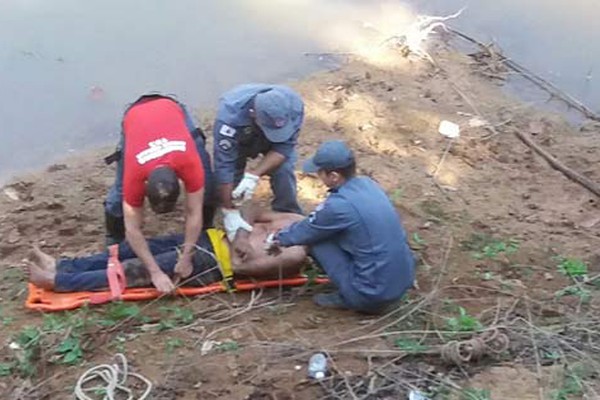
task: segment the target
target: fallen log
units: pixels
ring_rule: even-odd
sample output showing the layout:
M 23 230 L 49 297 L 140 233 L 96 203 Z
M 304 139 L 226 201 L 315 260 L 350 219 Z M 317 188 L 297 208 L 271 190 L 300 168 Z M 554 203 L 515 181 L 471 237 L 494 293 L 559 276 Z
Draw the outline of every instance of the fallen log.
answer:
M 526 134 L 518 130 L 514 130 L 514 134 L 529 147 L 545 159 L 549 163 L 551 167 L 561 172 L 568 178 L 584 187 L 591 192 L 600 197 L 600 187 L 588 178 L 566 166 L 556 158 L 537 144 Z

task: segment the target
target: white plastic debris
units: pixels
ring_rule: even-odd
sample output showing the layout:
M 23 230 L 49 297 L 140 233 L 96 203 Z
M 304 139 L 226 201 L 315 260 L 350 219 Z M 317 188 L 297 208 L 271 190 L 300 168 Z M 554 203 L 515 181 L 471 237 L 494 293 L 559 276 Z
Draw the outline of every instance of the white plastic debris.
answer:
M 20 199 L 18 194 L 16 190 L 12 188 L 5 188 L 4 190 L 4 194 L 10 199 L 14 201 L 18 201 Z
M 409 394 L 408 400 L 428 400 L 430 399 L 418 391 L 412 390 L 411 391 Z
M 460 136 L 460 129 L 459 125 L 452 122 L 446 120 L 442 120 L 439 125 L 438 132 L 442 135 L 449 138 L 456 138 Z
M 211 340 L 207 340 L 202 344 L 201 349 L 201 356 L 203 356 L 209 353 L 214 347 L 219 345 L 221 343 L 216 341 Z
M 12 350 L 20 350 L 21 348 L 21 347 L 18 343 L 14 342 L 12 342 L 9 344 L 9 348 Z

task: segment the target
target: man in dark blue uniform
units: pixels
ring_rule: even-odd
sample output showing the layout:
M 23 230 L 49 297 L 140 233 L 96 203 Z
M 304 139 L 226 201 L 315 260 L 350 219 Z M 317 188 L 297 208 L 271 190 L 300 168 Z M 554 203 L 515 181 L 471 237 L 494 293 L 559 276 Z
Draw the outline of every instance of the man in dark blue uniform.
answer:
M 300 245 L 309 246 L 309 253 L 323 268 L 339 291 L 332 294 L 320 294 L 314 297 L 317 304 L 325 307 L 346 308 L 368 313 L 378 313 L 400 299 L 413 284 L 415 276 L 415 262 L 398 214 L 381 187 L 368 177 L 357 177 L 354 154 L 341 140 L 322 143 L 313 158 L 304 163 L 304 173 L 316 173 L 329 189 L 329 197 L 305 219 L 289 226 L 272 235 L 267 239 L 266 246 L 276 254 L 278 246 L 285 247 Z
M 262 175 L 270 176 L 274 199 L 271 206 L 274 211 L 293 213 L 302 213 L 296 198 L 296 181 L 293 168 L 297 158 L 295 149 L 304 114 L 304 103 L 298 94 L 286 86 L 263 84 L 246 84 L 238 86 L 227 92 L 221 97 L 214 126 L 214 153 L 215 173 L 219 195 L 224 216 L 224 223 L 229 239 L 233 240 L 238 229 L 251 231 L 252 227 L 243 218 L 234 204 L 234 200 L 250 200 Z M 246 169 L 246 160 L 258 157 L 262 153 L 263 157 L 254 169 Z

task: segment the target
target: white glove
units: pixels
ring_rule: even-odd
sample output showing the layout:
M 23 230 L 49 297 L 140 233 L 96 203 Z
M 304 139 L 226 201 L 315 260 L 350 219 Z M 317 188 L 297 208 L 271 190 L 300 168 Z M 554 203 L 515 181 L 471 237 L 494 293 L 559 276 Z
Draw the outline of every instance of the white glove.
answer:
M 249 232 L 253 232 L 253 227 L 244 220 L 241 215 L 239 210 L 235 209 L 227 209 L 223 208 L 222 210 L 224 215 L 224 224 L 227 235 L 230 242 L 233 242 L 238 229 L 243 229 Z
M 255 190 L 260 178 L 259 176 L 249 173 L 245 173 L 243 178 L 236 188 L 233 190 L 232 195 L 233 199 L 239 200 L 241 197 L 245 201 L 251 200 Z

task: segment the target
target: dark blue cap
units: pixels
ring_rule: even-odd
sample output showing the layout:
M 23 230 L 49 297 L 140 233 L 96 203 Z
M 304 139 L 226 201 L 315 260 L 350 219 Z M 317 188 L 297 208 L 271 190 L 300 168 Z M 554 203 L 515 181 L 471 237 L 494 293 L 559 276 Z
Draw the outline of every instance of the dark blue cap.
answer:
M 351 165 L 355 159 L 352 150 L 348 147 L 344 141 L 338 140 L 328 141 L 321 144 L 312 158 L 306 161 L 303 166 L 303 171 L 306 173 L 314 173 L 320 170 L 333 170 L 345 168 Z
M 290 139 L 295 132 L 295 128 L 292 122 L 292 104 L 289 98 L 282 92 L 275 88 L 268 91 L 260 93 L 255 97 L 254 104 L 256 115 L 256 122 L 259 126 L 269 141 L 276 143 L 284 142 Z

